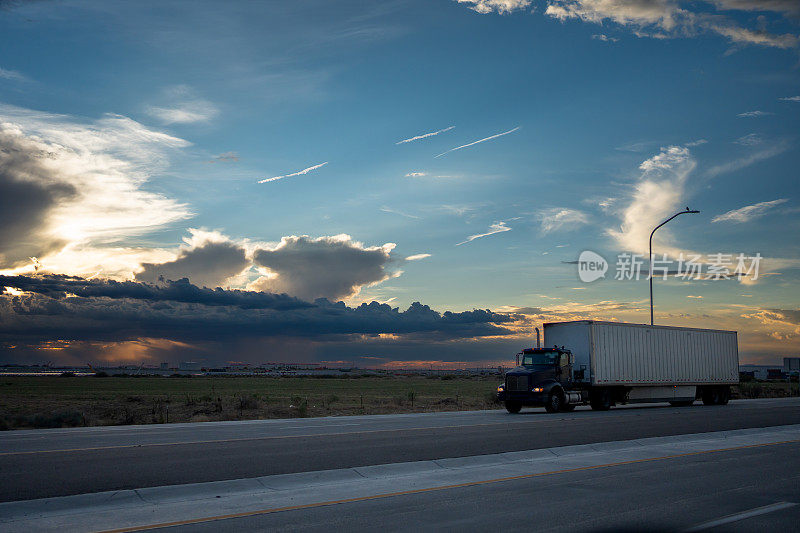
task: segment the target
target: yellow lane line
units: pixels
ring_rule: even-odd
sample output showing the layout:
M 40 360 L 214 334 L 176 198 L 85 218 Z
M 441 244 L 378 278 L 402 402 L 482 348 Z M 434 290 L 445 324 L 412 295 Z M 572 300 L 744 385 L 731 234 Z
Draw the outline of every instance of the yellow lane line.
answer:
M 104 531 L 100 533 L 125 533 L 232 519 L 264 515 L 286 511 L 299 510 L 395 497 L 475 486 L 568 473 L 657 461 L 722 452 L 755 448 L 800 442 L 800 439 L 740 446 L 735 447 L 684 453 L 658 457 L 617 462 L 598 465 L 570 468 L 538 473 L 520 475 L 441 486 L 416 489 L 367 496 L 266 509 L 176 521 L 144 525 Z

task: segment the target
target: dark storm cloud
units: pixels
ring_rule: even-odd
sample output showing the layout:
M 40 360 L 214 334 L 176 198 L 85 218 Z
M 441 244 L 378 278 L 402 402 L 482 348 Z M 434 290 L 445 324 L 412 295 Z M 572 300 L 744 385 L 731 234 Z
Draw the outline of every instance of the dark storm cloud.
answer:
M 345 235 L 312 239 L 307 236 L 295 236 L 283 237 L 279 245 L 273 249 L 259 249 L 254 254 L 254 264 L 265 267 L 278 276 L 274 278 L 262 277 L 254 285 L 257 289 L 291 294 L 306 299 L 324 298 L 335 300 L 346 298 L 356 294 L 362 286 L 378 283 L 389 278 L 392 274 L 386 270 L 394 244 L 388 243 L 382 246 L 366 247 Z
M 389 334 L 444 340 L 510 334 L 509 330 L 495 324 L 510 322 L 514 317 L 485 310 L 439 313 L 420 303 L 414 303 L 405 311 L 375 302 L 354 308 L 319 298 L 312 304 L 273 294 L 235 291 L 200 289 L 184 281 L 173 283 L 164 288 L 136 282 L 91 281 L 55 276 L 0 276 L 0 285 L 27 291 L 22 295 L 0 297 L 0 341 L 9 344 L 33 344 L 51 340 L 74 341 L 122 341 L 146 337 L 188 342 L 195 341 L 221 341 L 240 338 L 293 337 L 343 340 L 348 338 Z M 260 306 L 246 305 L 260 299 L 273 304 Z
M 93 298 L 128 299 L 152 302 L 161 302 L 165 301 L 200 304 L 206 306 L 232 306 L 244 309 L 276 309 L 283 310 L 310 307 L 314 305 L 283 294 L 277 294 L 249 291 L 200 288 L 192 284 L 186 279 L 165 282 L 159 285 L 130 281 L 119 282 L 112 280 L 87 280 L 83 278 L 61 275 L 15 276 L 0 276 L 0 287 L 12 287 L 46 296 L 56 300 L 65 298 L 68 293 L 84 298 Z
M 147 263 L 140 265 L 145 269 L 136 275 L 136 280 L 152 283 L 162 280 L 175 280 L 186 278 L 195 285 L 200 286 L 217 287 L 223 285 L 227 279 L 241 273 L 249 264 L 244 248 L 232 242 L 213 242 L 209 241 L 188 250 L 181 250 L 176 260 L 159 264 Z
M 10 268 L 29 262 L 31 257 L 38 257 L 61 248 L 65 242 L 48 234 L 49 217 L 56 206 L 62 201 L 75 195 L 76 189 L 70 185 L 52 180 L 52 170 L 45 167 L 43 163 L 50 156 L 36 144 L 0 126 L 0 268 Z

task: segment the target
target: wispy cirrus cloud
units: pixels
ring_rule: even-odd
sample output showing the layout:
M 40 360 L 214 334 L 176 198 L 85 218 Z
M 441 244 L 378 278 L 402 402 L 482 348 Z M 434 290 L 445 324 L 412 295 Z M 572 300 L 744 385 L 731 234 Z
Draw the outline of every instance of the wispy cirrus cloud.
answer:
M 744 223 L 763 216 L 770 210 L 775 207 L 788 201 L 786 198 L 776 199 L 776 200 L 761 202 L 726 212 L 713 218 L 711 223 L 724 222 Z
M 750 111 L 737 114 L 737 117 L 744 118 L 753 118 L 772 115 L 775 113 L 759 110 Z
M 263 179 L 257 182 L 260 183 L 265 183 L 272 182 L 286 178 L 298 176 L 307 174 L 328 164 L 328 162 L 323 162 L 323 163 L 315 165 L 293 173 Z
M 510 231 L 512 228 L 506 226 L 506 222 L 500 221 L 501 222 L 496 222 L 490 225 L 490 229 L 488 232 L 469 236 L 466 240 L 456 244 L 458 246 L 471 242 L 477 239 L 508 231 Z
M 410 172 L 406 174 L 405 173 L 405 177 L 424 177 L 428 175 L 428 173 L 427 172 L 417 171 L 413 171 L 415 172 Z
M 780 142 L 731 161 L 711 167 L 706 172 L 707 177 L 715 177 L 722 174 L 735 171 L 752 165 L 759 162 L 781 154 L 789 148 L 789 143 L 785 142 Z
M 219 115 L 219 109 L 211 102 L 198 96 L 192 87 L 184 85 L 179 85 L 165 89 L 163 97 L 167 104 L 155 106 L 146 106 L 146 112 L 166 125 L 177 124 L 187 124 L 201 122 L 206 122 Z
M 786 97 L 784 97 L 778 99 L 782 101 L 795 102 L 800 102 L 800 95 L 796 96 Z
M 586 214 L 578 210 L 567 208 L 551 208 L 543 211 L 539 214 L 541 225 L 541 231 L 545 234 L 558 231 L 566 231 L 573 230 L 588 223 L 588 218 Z
M 590 37 L 594 40 L 598 40 L 604 42 L 617 42 L 620 40 L 617 38 L 611 37 L 604 34 L 595 34 Z
M 455 0 L 461 4 L 467 4 L 470 9 L 479 13 L 486 14 L 495 12 L 499 14 L 508 14 L 517 10 L 526 8 L 531 5 L 532 0 Z
M 431 257 L 433 255 L 429 253 L 422 253 L 420 254 L 416 254 L 408 256 L 404 259 L 407 261 L 415 261 L 420 260 Z
M 734 141 L 734 143 L 744 146 L 755 146 L 763 144 L 764 140 L 761 136 L 755 133 L 751 133 L 741 137 Z
M 395 143 L 397 145 L 408 143 L 431 137 L 453 130 L 456 126 L 449 126 L 449 127 L 435 131 L 423 134 L 418 135 L 410 138 L 405 139 Z
M 12 70 L 0 68 L 0 79 L 4 79 L 9 80 L 21 82 L 30 81 L 30 79 L 19 71 Z
M 382 206 L 380 209 L 382 212 L 399 215 L 400 216 L 413 219 L 420 219 L 421 217 L 414 215 L 395 209 L 391 208 L 387 206 Z
M 510 130 L 500 133 L 484 138 L 453 148 L 435 156 L 437 158 L 445 155 L 452 152 L 466 148 L 485 142 L 507 135 L 516 132 L 521 128 L 518 126 Z
M 637 36 L 661 39 L 698 36 L 703 33 L 714 33 L 726 38 L 734 45 L 754 45 L 784 49 L 795 48 L 798 44 L 798 37 L 792 33 L 776 34 L 765 31 L 762 27 L 749 28 L 741 26 L 734 20 L 720 13 L 711 13 L 694 3 L 674 0 L 550 0 L 544 14 L 561 21 L 573 19 L 595 24 L 605 24 L 610 22 L 629 29 Z M 721 11 L 747 11 L 758 10 L 778 16 L 794 16 L 793 9 L 787 6 L 791 0 L 777 0 L 773 2 L 751 2 L 747 0 L 706 0 L 705 4 L 712 3 Z
M 238 162 L 240 158 L 237 152 L 232 151 L 228 151 L 220 154 L 214 157 L 213 159 L 206 161 L 206 163 L 215 163 L 220 162 L 227 163 Z

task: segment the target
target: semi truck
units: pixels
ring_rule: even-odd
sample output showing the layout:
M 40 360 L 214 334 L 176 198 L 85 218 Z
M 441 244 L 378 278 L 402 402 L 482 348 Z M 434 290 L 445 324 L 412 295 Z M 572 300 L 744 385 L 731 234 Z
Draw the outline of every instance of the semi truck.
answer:
M 523 406 L 545 407 L 547 412 L 553 413 L 573 410 L 577 405 L 590 405 L 593 410 L 607 410 L 616 404 L 666 402 L 676 406 L 688 406 L 699 400 L 708 405 L 726 405 L 730 398 L 730 386 L 739 383 L 737 333 L 732 331 L 583 320 L 543 324 L 544 341 L 540 343 L 537 327 L 537 347 L 526 349 L 517 354 L 517 367 L 506 373 L 504 382 L 497 388 L 497 398 L 511 414 L 519 413 Z

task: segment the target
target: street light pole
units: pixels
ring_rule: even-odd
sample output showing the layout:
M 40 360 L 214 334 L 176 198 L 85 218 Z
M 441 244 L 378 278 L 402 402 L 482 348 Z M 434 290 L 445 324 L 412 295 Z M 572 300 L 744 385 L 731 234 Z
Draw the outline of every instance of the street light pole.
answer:
M 696 214 L 701 212 L 697 210 L 691 210 L 687 207 L 685 211 L 680 211 L 664 221 L 653 229 L 650 235 L 649 242 L 649 277 L 650 299 L 650 304 L 651 326 L 655 325 L 654 324 L 653 288 L 653 264 L 652 241 L 654 233 L 661 227 L 680 215 L 690 213 Z

